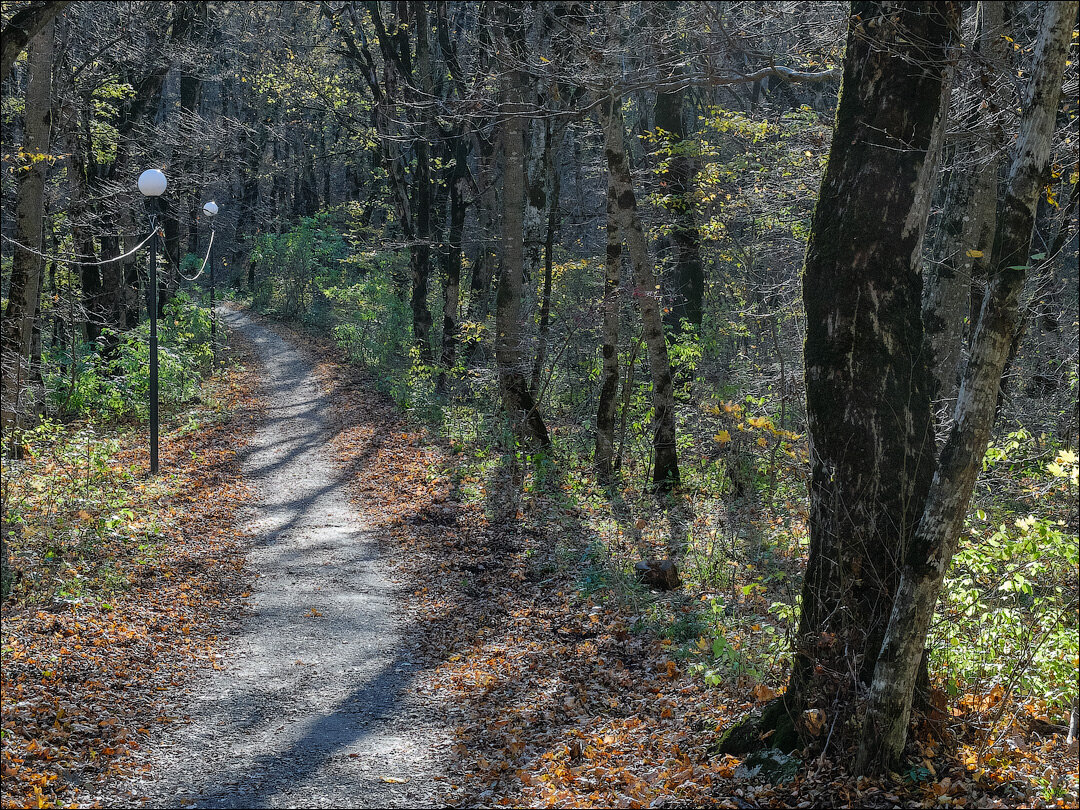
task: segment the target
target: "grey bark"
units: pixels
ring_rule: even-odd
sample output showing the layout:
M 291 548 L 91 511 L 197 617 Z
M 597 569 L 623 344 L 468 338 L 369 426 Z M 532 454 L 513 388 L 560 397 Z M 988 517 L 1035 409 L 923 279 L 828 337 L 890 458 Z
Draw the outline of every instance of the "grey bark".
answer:
M 0 81 L 5 80 L 16 60 L 33 37 L 47 25 L 55 23 L 55 18 L 70 4 L 69 0 L 48 2 L 31 2 L 16 12 L 4 27 L 0 39 Z
M 958 388 L 966 318 L 969 311 L 973 277 L 984 278 L 991 251 L 996 213 L 996 194 L 998 167 L 996 144 L 990 133 L 980 129 L 978 120 L 983 114 L 980 104 L 984 97 L 981 84 L 977 89 L 959 92 L 968 111 L 965 122 L 975 133 L 977 143 L 966 142 L 951 148 L 950 170 L 936 255 L 926 268 L 923 295 L 923 321 L 933 376 L 933 399 L 950 413 Z M 1004 4 L 1000 2 L 979 2 L 977 32 L 973 53 L 998 65 L 1007 61 L 1006 42 L 1001 36 Z M 996 88 L 1001 84 L 990 77 L 989 86 Z M 985 67 L 981 78 L 987 78 Z
M 39 255 L 43 241 L 44 195 L 52 121 L 52 73 L 55 50 L 55 17 L 51 17 L 40 29 L 31 42 L 29 57 L 29 75 L 26 94 L 25 147 L 29 162 L 19 178 L 16 200 L 16 241 L 21 244 L 14 246 L 9 294 L 0 341 L 3 385 L 0 423 L 6 426 L 26 415 L 34 406 L 23 399 L 28 394 L 33 324 L 40 296 L 43 273 L 43 258 Z
M 615 197 L 615 217 L 625 243 L 634 278 L 634 297 L 640 311 L 648 353 L 652 387 L 654 461 L 652 486 L 657 491 L 666 492 L 679 484 L 679 473 L 677 455 L 673 382 L 661 312 L 659 290 L 645 235 L 638 212 L 624 141 L 624 129 L 620 98 L 614 96 L 599 108 L 605 135 L 605 153 L 609 176 L 609 194 Z
M 1039 194 L 1045 182 L 1063 70 L 1079 3 L 1072 1 L 1047 4 L 1025 99 L 1018 136 L 994 241 L 988 286 L 957 401 L 953 425 L 944 446 L 901 577 L 875 671 L 855 771 L 863 773 L 883 771 L 897 764 L 905 745 L 911 711 L 915 673 L 925 647 L 927 633 L 945 574 L 955 549 L 973 489 L 990 436 L 1001 375 L 1019 319 L 1019 301 L 1029 265 L 1029 252 Z
M 550 442 L 546 427 L 528 388 L 521 330 L 524 261 L 523 222 L 525 199 L 524 152 L 525 109 L 523 72 L 512 57 L 520 53 L 520 20 L 518 11 L 505 1 L 498 6 L 502 24 L 500 55 L 501 74 L 499 79 L 501 132 L 504 161 L 503 229 L 502 264 L 496 298 L 496 357 L 503 403 L 515 433 L 524 443 L 535 446 L 548 446 Z
M 600 480 L 611 480 L 613 473 L 614 436 L 619 378 L 618 346 L 619 342 L 620 287 L 622 258 L 622 234 L 619 226 L 617 193 L 613 174 L 609 172 L 607 187 L 607 245 L 605 259 L 605 283 L 602 307 L 602 361 L 601 386 L 598 402 L 594 462 Z M 608 115 L 608 125 L 614 124 L 614 116 Z M 609 137 L 605 131 L 605 140 Z

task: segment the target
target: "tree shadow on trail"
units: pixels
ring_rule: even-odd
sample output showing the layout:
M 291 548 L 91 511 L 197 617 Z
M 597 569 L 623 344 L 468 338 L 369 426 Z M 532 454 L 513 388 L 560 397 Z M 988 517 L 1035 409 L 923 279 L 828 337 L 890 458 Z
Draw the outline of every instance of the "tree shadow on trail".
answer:
M 383 664 L 374 676 L 350 692 L 343 700 L 309 722 L 302 735 L 286 743 L 278 750 L 257 756 L 238 771 L 226 759 L 219 768 L 209 767 L 194 790 L 193 804 L 187 806 L 230 808 L 266 807 L 300 789 L 312 778 L 326 778 L 327 765 L 336 759 L 364 759 L 367 765 L 374 759 L 381 767 L 375 769 L 384 773 L 395 766 L 392 746 L 378 745 L 386 730 L 380 723 L 398 709 L 399 695 L 410 686 L 412 678 L 401 675 L 403 660 L 396 658 Z M 254 716 L 230 718 L 237 726 L 251 728 L 276 726 L 287 721 L 279 717 L 262 717 L 257 710 Z

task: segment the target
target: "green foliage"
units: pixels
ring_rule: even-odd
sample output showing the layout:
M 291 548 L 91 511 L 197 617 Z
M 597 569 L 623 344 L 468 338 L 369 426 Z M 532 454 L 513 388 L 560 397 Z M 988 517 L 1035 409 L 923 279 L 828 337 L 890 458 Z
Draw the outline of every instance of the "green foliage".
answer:
M 115 464 L 119 443 L 88 423 L 74 431 L 55 421 L 46 420 L 19 436 L 25 457 L 20 462 L 6 462 L 3 483 L 5 521 L 17 541 L 11 545 L 23 551 L 18 562 L 26 580 L 19 586 L 37 599 L 52 595 L 63 600 L 82 597 L 85 577 L 72 569 L 78 560 L 97 565 L 95 549 L 106 540 L 123 535 L 136 516 L 123 508 L 135 474 L 131 468 Z M 108 571 L 98 571 L 93 578 L 109 581 Z
M 317 217 L 306 217 L 295 227 L 282 234 L 263 234 L 254 241 L 250 257 L 255 266 L 255 288 L 252 292 L 254 308 L 264 312 L 273 312 L 284 317 L 297 317 L 307 312 L 312 302 L 312 283 L 315 279 L 340 278 L 348 252 L 348 246 L 339 231 L 328 222 L 328 213 Z
M 102 336 L 102 343 L 113 346 L 108 352 L 93 344 L 83 344 L 72 354 L 69 347 L 57 345 L 46 351 L 43 360 L 45 386 L 52 412 L 65 417 L 114 418 L 128 416 L 146 417 L 148 411 L 149 373 L 149 323 L 144 324 L 120 336 L 108 333 Z M 159 401 L 165 405 L 185 402 L 195 395 L 203 377 L 211 368 L 210 323 L 209 312 L 193 303 L 186 293 L 181 292 L 166 306 L 164 315 L 159 321 Z
M 943 671 L 947 690 L 954 695 L 982 691 L 994 684 L 1012 688 L 1018 696 L 1037 698 L 1064 711 L 1074 694 L 1080 649 L 1077 634 L 1077 573 L 1080 561 L 1077 536 L 1055 512 L 1063 501 L 1066 509 L 1075 509 L 1076 453 L 1067 449 L 1055 453 L 1050 462 L 1031 453 L 1036 441 L 1025 431 L 1019 429 L 988 450 L 984 466 L 988 469 L 1006 469 L 1022 480 L 1028 494 L 1037 494 L 1044 505 L 1042 513 L 1013 517 L 1011 511 L 1016 502 L 999 494 L 974 513 L 947 577 L 940 612 L 949 620 L 934 627 L 929 640 L 934 663 Z

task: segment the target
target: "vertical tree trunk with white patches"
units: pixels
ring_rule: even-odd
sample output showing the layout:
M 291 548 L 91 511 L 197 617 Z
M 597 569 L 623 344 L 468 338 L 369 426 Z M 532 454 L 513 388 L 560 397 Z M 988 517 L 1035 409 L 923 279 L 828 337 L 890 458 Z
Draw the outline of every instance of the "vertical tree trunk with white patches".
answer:
M 922 514 L 903 568 L 884 641 L 877 661 L 856 769 L 860 773 L 878 772 L 891 767 L 900 759 L 907 736 L 915 675 L 946 571 L 954 553 L 972 492 L 990 436 L 1001 375 L 1019 319 L 1019 299 L 1027 273 L 1030 246 L 1039 194 L 1044 185 L 1063 71 L 1078 4 L 1074 1 L 1047 4 L 1021 119 L 1020 130 L 994 241 L 989 281 L 957 401 L 953 425 L 944 446 Z
M 622 236 L 617 215 L 618 204 L 616 187 L 613 181 L 613 175 L 609 172 L 607 188 L 607 242 L 605 260 L 605 283 L 602 307 L 602 367 L 596 426 L 594 465 L 601 480 L 609 481 L 613 474 L 613 456 L 619 373 L 618 345 L 619 341 L 620 289 L 622 258 Z M 606 122 L 610 127 L 613 123 L 614 116 L 609 115 Z M 605 139 L 610 137 L 605 130 Z
M 529 390 L 526 374 L 527 369 L 521 331 L 524 262 L 523 223 L 525 199 L 524 148 L 525 112 L 524 75 L 514 57 L 520 55 L 520 14 L 508 2 L 499 4 L 501 28 L 500 35 L 500 122 L 504 161 L 503 174 L 503 229 L 502 263 L 496 298 L 496 357 L 503 403 L 516 435 L 526 443 L 535 446 L 548 446 L 550 442 L 546 427 Z
M 32 410 L 25 401 L 29 383 L 32 334 L 35 314 L 39 302 L 43 272 L 43 260 L 38 253 L 42 247 L 44 212 L 44 195 L 51 130 L 52 75 L 55 47 L 55 17 L 49 19 L 31 40 L 28 61 L 29 74 L 26 93 L 25 148 L 28 163 L 20 173 L 16 199 L 16 245 L 13 252 L 10 288 L 0 340 L 3 384 L 2 424 L 6 425 Z
M 929 263 L 924 277 L 923 320 L 927 346 L 930 351 L 934 386 L 933 399 L 944 406 L 952 405 L 956 397 L 964 337 L 964 319 L 968 312 L 973 277 L 984 277 L 991 252 L 996 210 L 997 162 L 989 133 L 978 129 L 983 93 L 968 92 L 964 102 L 970 109 L 968 124 L 976 130 L 977 143 L 965 142 L 953 147 L 953 159 L 940 226 L 941 236 L 935 260 Z M 976 42 L 973 51 L 993 64 L 1007 64 L 1006 41 L 1002 38 L 1004 3 L 979 2 Z M 983 83 L 995 88 L 999 84 L 992 75 L 988 80 Z
M 609 201 L 614 198 L 616 219 L 633 269 L 634 297 L 640 311 L 649 357 L 649 364 L 652 381 L 653 431 L 653 446 L 654 456 L 652 482 L 654 490 L 667 492 L 679 483 L 673 381 L 661 314 L 659 289 L 639 215 L 624 143 L 624 128 L 620 97 L 616 96 L 600 106 L 605 139 L 605 152 L 609 176 Z
M 838 695 L 851 699 L 859 682 L 869 683 L 903 564 L 933 472 L 934 444 L 929 375 L 918 349 L 922 344 L 920 254 L 944 109 L 943 103 L 959 21 L 959 3 L 854 2 L 851 9 L 842 86 L 832 146 L 812 224 L 802 287 L 807 316 L 805 368 L 811 453 L 810 555 L 804 585 L 791 688 L 785 699 L 790 714 L 817 707 L 831 708 Z

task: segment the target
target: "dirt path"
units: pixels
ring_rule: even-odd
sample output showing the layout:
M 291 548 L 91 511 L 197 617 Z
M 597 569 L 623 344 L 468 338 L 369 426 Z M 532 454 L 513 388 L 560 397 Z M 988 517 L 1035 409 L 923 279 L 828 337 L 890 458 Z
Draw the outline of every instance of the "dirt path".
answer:
M 254 343 L 262 369 L 268 413 L 246 451 L 243 473 L 258 493 L 249 528 L 254 538 L 248 564 L 259 576 L 250 598 L 252 613 L 224 647 L 223 667 L 194 684 L 185 708 L 192 720 L 171 734 L 152 755 L 152 769 L 139 781 L 126 786 L 124 802 L 154 806 L 238 807 L 386 807 L 431 804 L 436 752 L 445 749 L 436 730 L 425 724 L 426 710 L 407 689 L 418 664 L 403 633 L 396 586 L 388 580 L 376 540 L 367 534 L 347 496 L 345 481 L 332 463 L 330 403 L 316 385 L 311 363 L 289 343 L 240 312 L 227 311 L 225 321 Z

